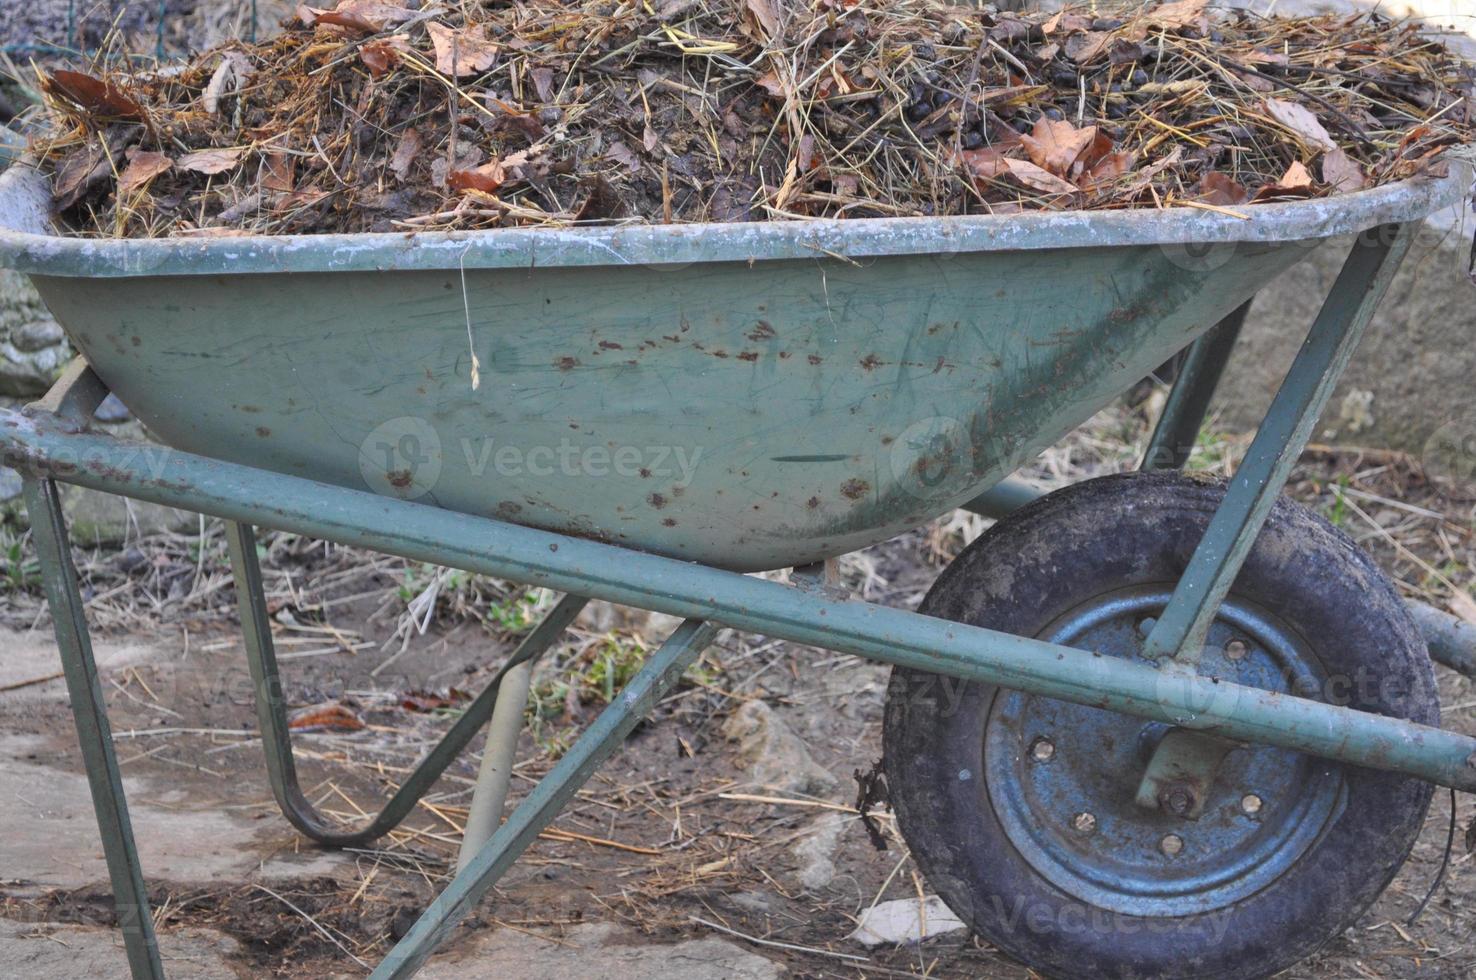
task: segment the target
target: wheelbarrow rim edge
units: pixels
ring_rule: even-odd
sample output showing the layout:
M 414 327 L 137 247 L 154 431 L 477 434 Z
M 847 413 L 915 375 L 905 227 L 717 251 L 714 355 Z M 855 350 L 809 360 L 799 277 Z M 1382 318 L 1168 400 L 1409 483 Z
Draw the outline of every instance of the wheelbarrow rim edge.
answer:
M 1369 190 L 1323 198 L 1249 206 L 1237 212 L 1182 207 L 1157 210 L 1035 212 L 1005 215 L 841 219 L 573 228 L 514 228 L 459 232 L 379 233 L 143 239 L 93 239 L 58 235 L 49 224 L 50 181 L 24 160 L 0 174 L 0 266 L 27 274 L 78 278 L 377 271 L 438 271 L 632 265 L 659 268 L 698 263 L 939 255 L 1056 249 L 1315 241 L 1423 218 L 1461 201 L 1474 178 L 1471 152 L 1447 154 L 1444 176 L 1420 176 Z

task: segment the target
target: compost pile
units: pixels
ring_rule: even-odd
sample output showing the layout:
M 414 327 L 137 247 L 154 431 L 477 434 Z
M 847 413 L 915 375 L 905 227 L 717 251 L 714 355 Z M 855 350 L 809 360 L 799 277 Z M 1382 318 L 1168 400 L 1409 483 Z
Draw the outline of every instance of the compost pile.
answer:
M 1439 169 L 1441 154 L 1472 137 L 1473 68 L 1412 25 L 1368 15 L 1294 19 L 1207 10 L 1206 0 L 1016 16 L 931 0 L 469 0 L 458 4 L 343 0 L 331 9 L 301 6 L 285 33 L 266 43 L 218 48 L 181 67 L 130 76 L 106 71 L 54 72 L 42 81 L 56 126 L 39 151 L 53 176 L 61 221 L 79 235 L 135 236 L 315 233 L 587 224 L 834 218 L 1183 206 L 1242 212 L 1244 205 L 1349 192 Z

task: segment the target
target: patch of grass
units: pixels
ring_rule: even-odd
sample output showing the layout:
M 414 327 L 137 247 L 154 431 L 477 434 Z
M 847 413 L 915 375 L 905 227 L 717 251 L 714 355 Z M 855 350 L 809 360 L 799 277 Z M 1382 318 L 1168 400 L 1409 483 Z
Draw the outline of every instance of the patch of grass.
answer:
M 6 591 L 14 593 L 33 593 L 41 588 L 41 579 L 39 561 L 25 546 L 24 536 L 14 536 L 9 532 L 0 532 L 0 549 L 4 553 L 3 580 Z

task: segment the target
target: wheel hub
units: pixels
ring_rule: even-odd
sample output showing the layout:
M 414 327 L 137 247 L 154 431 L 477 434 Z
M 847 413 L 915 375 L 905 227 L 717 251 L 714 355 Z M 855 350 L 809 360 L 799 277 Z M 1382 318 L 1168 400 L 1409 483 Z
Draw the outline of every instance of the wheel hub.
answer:
M 1181 915 L 1220 908 L 1250 894 L 1287 872 L 1314 842 L 1341 805 L 1342 779 L 1335 764 L 1275 747 L 1241 746 L 1228 751 L 1208 787 L 1170 781 L 1155 785 L 1150 807 L 1137 797 L 1149 760 L 1175 726 L 1001 689 L 992 703 L 985 736 L 985 772 L 988 791 L 1000 822 L 1023 857 L 1058 888 L 1098 907 L 1133 915 Z M 1283 693 L 1315 696 L 1326 680 L 1323 671 L 1303 641 L 1283 623 L 1232 596 L 1223 603 L 1197 668 L 1200 674 Z M 1114 657 L 1139 658 L 1143 637 L 1170 597 L 1168 590 L 1135 590 L 1096 598 L 1054 622 L 1040 638 Z M 1183 718 L 1182 728 L 1193 729 L 1193 718 Z

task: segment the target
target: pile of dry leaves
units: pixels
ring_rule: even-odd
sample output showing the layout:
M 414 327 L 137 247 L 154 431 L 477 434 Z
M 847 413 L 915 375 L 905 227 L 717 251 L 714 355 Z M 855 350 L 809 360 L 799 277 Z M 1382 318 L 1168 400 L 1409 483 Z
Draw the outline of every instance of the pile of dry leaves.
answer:
M 1361 189 L 1430 169 L 1444 150 L 1471 140 L 1473 69 L 1414 27 L 1373 16 L 1285 19 L 1207 10 L 1205 0 L 1015 16 L 931 0 L 470 0 L 458 4 L 341 0 L 333 10 L 302 6 L 287 32 L 270 42 L 219 48 L 182 67 L 138 75 L 57 71 L 44 80 L 56 131 L 39 150 L 54 177 L 58 210 L 78 233 L 133 236 L 439 229 L 625 221 L 676 222 L 959 214 L 1041 209 L 1195 206 L 1212 209 Z

